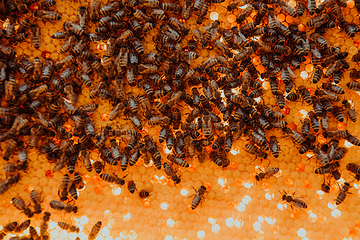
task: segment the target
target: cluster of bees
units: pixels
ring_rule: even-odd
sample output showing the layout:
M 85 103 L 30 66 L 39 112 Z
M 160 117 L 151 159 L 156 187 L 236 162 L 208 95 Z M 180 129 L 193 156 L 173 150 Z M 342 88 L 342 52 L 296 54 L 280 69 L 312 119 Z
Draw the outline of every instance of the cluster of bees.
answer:
M 45 212 L 41 220 L 39 229 L 40 229 L 38 234 L 37 230 L 31 225 L 31 221 L 32 220 L 28 219 L 23 222 L 19 224 L 19 223 L 15 221 L 9 223 L 5 225 L 0 233 L 0 239 L 4 239 L 8 232 L 13 234 L 20 233 L 28 229 L 29 229 L 29 236 L 24 236 L 20 237 L 16 236 L 9 239 L 16 240 L 23 240 L 50 239 L 48 231 L 48 224 L 50 220 L 51 214 L 50 212 Z M 88 240 L 94 240 L 100 231 L 101 230 L 102 222 L 98 220 L 92 228 L 88 236 Z M 58 226 L 62 229 L 77 233 L 81 230 L 76 226 L 62 221 L 58 222 Z M 81 240 L 78 236 L 75 240 Z
M 20 180 L 28 165 L 27 149 L 37 148 L 54 165 L 53 172 L 67 170 L 59 185 L 59 200 L 50 201 L 50 208 L 76 213 L 79 209 L 66 201 L 79 199 L 77 190 L 84 187 L 83 178 L 76 169 L 80 161 L 88 172 L 94 170 L 104 181 L 122 186 L 127 178 L 103 172 L 107 165 L 119 165 L 124 173 L 142 158 L 146 167 L 152 162 L 156 169 L 161 170 L 177 185 L 182 181 L 177 169 L 190 167 L 189 159 L 197 158 L 201 164 L 208 159 L 224 169 L 231 163 L 226 154 L 232 149 L 233 142 L 244 136 L 249 139 L 244 149 L 257 158 L 266 159 L 270 152 L 276 159 L 280 153 L 279 143 L 275 136 L 269 136 L 269 130 L 279 129 L 292 139 L 302 154 L 312 151 L 320 166 L 314 172 L 340 179 L 339 162 L 348 151 L 339 145 L 339 140 L 344 139 L 359 147 L 360 140 L 346 130 L 329 130 L 329 119 L 332 115 L 340 123 L 347 117 L 354 123 L 357 117 L 351 101 L 343 100 L 341 105 L 335 105 L 346 91 L 338 85 L 349 66 L 345 59 L 349 54 L 329 45 L 323 36 L 327 28 L 341 27 L 350 38 L 359 31 L 359 26 L 345 21 L 340 7 L 346 7 L 346 1 L 327 0 L 318 5 L 312 0 L 305 4 L 299 0 L 295 9 L 283 0 L 266 0 L 262 1 L 240 0 L 232 1 L 226 8 L 232 12 L 242 8 L 236 19 L 237 25 L 227 30 L 218 19 L 210 22 L 206 17 L 210 4 L 222 4 L 223 0 L 202 0 L 162 3 L 157 0 L 125 0 L 111 2 L 103 6 L 96 0 L 78 9 L 78 22 L 65 21 L 62 30 L 51 37 L 63 42 L 59 51 L 65 58 L 51 60 L 45 53 L 43 62 L 38 56 L 31 61 L 26 54 L 17 56 L 13 46 L 27 39 L 29 29 L 32 47 L 39 48 L 42 36 L 35 21 L 57 21 L 62 18 L 54 9 L 57 3 L 53 0 L 31 1 L 0 1 L 3 20 L 9 18 L 8 26 L 0 32 L 0 93 L 6 106 L 0 107 L 1 125 L 0 142 L 8 141 L 3 154 L 4 161 L 10 161 L 12 155 L 17 151 L 19 161 L 3 166 L 7 177 L 0 185 L 0 194 L 4 193 Z M 271 91 L 280 109 L 284 109 L 287 101 L 302 101 L 314 108 L 303 121 L 301 133 L 288 126 L 283 113 L 257 100 L 266 93 L 260 80 L 269 81 Z M 97 133 L 91 114 L 100 106 L 94 103 L 78 106 L 78 98 L 84 88 L 89 88 L 90 99 L 103 99 L 113 107 L 108 116 L 110 121 L 123 117 L 130 121 L 134 128 L 125 130 L 107 125 Z M 305 85 L 296 87 L 294 69 L 298 69 L 309 54 L 314 68 L 312 81 L 315 85 L 325 78 L 325 82 L 312 94 Z M 310 31 L 301 31 L 297 24 L 286 26 L 276 18 L 277 7 L 287 15 L 300 18 L 306 11 L 315 16 L 305 24 Z M 29 217 L 41 213 L 40 195 L 33 191 L 30 196 L 35 210 L 31 210 L 21 198 L 12 198 L 13 205 Z M 216 54 L 194 67 L 192 62 L 198 59 L 197 49 L 215 50 Z M 298 208 L 306 208 L 308 204 L 284 191 L 283 200 Z M 203 184 L 194 195 L 191 208 L 196 209 L 203 200 L 207 189 Z M 270 178 L 280 171 L 278 167 L 271 167 L 257 174 L 256 181 Z M 142 135 L 146 123 L 149 127 L 160 126 L 158 143 L 149 135 Z M 343 202 L 351 186 L 347 181 L 340 188 L 335 204 Z M 360 166 L 350 162 L 346 168 L 355 174 L 355 179 L 360 180 Z M 261 64 L 266 70 L 260 74 L 250 59 L 255 55 L 259 56 Z M 93 43 L 106 46 L 101 54 L 92 53 L 89 46 Z M 149 52 L 144 43 L 150 34 L 157 49 Z M 199 26 L 191 27 L 187 23 L 193 11 L 197 14 L 196 22 Z M 320 146 L 315 140 L 320 131 L 329 142 Z M 348 82 L 347 87 L 357 92 L 360 88 L 359 82 Z M 126 182 L 130 193 L 136 192 L 136 183 L 130 180 Z M 4 232 L 17 231 L 17 223 L 9 223 Z M 100 158 L 94 162 L 90 158 L 90 151 L 98 151 Z M 76 232 L 77 228 L 65 223 L 59 223 L 60 227 Z M 139 193 L 140 198 L 147 198 L 151 192 L 143 188 Z M 166 159 L 162 159 L 160 144 L 165 146 L 168 152 Z M 18 16 L 32 13 L 32 18 L 19 21 Z M 350 76 L 355 79 L 360 77 L 358 70 L 352 70 Z M 323 182 L 322 191 L 329 192 L 329 183 Z M 120 138 L 127 141 L 127 146 L 122 149 L 119 143 Z M 93 235 L 97 235 L 102 222 L 96 224 Z M 139 87 L 139 95 L 129 90 L 134 87 Z M 352 58 L 356 63 L 360 58 L 358 53 Z M 187 108 L 191 111 L 187 116 L 181 113 Z M 71 129 L 65 128 L 67 122 L 73 122 Z M 96 25 L 95 32 L 90 32 L 90 25 Z M 21 229 L 29 226 L 30 222 L 25 221 Z M 355 0 L 355 5 L 360 11 L 360 4 Z M 254 14 L 253 22 L 246 20 Z

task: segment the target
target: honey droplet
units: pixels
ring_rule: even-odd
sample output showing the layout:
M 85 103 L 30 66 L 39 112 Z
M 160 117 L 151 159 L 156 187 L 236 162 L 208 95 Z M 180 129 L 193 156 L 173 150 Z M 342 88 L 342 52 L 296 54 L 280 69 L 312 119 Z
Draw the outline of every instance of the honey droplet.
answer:
M 45 172 L 45 176 L 50 179 L 51 178 L 55 177 L 54 176 L 54 172 L 52 170 L 48 170 Z
M 51 53 L 49 51 L 45 50 L 44 50 L 41 55 L 43 55 L 41 56 L 45 59 L 50 59 L 51 55 Z

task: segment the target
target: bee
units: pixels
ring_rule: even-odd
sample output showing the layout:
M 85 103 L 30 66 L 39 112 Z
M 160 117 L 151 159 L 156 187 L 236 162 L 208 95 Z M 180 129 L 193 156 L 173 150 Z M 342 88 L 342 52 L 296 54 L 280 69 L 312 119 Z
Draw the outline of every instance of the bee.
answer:
M 335 204 L 338 205 L 342 203 L 345 199 L 347 194 L 349 193 L 349 189 L 351 188 L 350 184 L 348 182 L 344 182 L 344 183 L 340 189 L 340 190 L 336 199 L 335 200 Z
M 4 226 L 4 231 L 7 232 L 12 232 L 18 227 L 18 223 L 16 222 L 11 222 L 7 224 Z
M 313 148 L 312 150 L 315 156 L 321 165 L 324 166 L 330 163 L 331 161 L 329 157 L 324 151 L 317 147 Z
M 129 181 L 128 184 L 128 189 L 131 194 L 133 194 L 135 192 L 136 188 L 135 182 L 133 181 Z
M 296 6 L 297 16 L 302 17 L 305 12 L 306 7 L 304 3 L 300 2 L 297 2 Z M 312 0 L 307 1 L 309 2 Z
M 168 160 L 175 163 L 180 166 L 183 167 L 188 168 L 190 166 L 189 163 L 180 157 L 176 157 L 175 155 L 171 154 L 170 153 L 167 157 Z
M 264 179 L 267 179 L 273 176 L 279 172 L 279 168 L 277 167 L 270 167 L 272 168 L 268 168 L 256 174 L 255 177 L 257 181 L 260 181 Z
M 207 190 L 207 188 L 206 187 L 202 185 L 197 191 L 194 187 L 195 192 L 194 197 L 191 204 L 191 207 L 193 210 L 197 208 L 201 203 L 202 202 L 204 201 L 204 196 Z
M 30 218 L 35 214 L 31 211 L 31 209 L 26 206 L 24 201 L 22 199 L 14 197 L 13 199 L 12 197 L 12 203 L 14 206 L 15 207 L 19 210 L 23 212 L 24 214 Z
M 288 134 L 295 143 L 302 144 L 305 140 L 303 136 L 296 131 L 290 128 L 287 127 L 283 129 L 284 132 Z
M 149 196 L 149 192 L 147 190 L 143 189 L 139 192 L 139 197 L 143 199 L 148 197 Z
M 168 177 L 169 176 L 175 184 L 179 184 L 181 180 L 178 176 L 173 168 L 169 164 L 165 162 L 163 165 L 164 166 L 164 170 Z
M 15 150 L 17 146 L 17 142 L 15 140 L 11 139 L 10 140 L 6 146 L 5 151 L 3 154 L 3 158 L 5 161 L 9 161 L 9 159 Z
M 109 119 L 110 121 L 114 121 L 120 114 L 123 109 L 124 111 L 125 106 L 124 102 L 121 102 L 117 104 L 112 110 L 109 115 Z
M 352 144 L 358 146 L 360 146 L 360 140 L 354 136 L 350 134 L 349 133 L 346 139 Z
M 95 0 L 94 0 L 92 1 L 91 1 L 89 9 L 89 16 L 90 18 L 93 23 L 96 23 L 99 17 L 100 11 L 100 2 Z
M 280 0 L 280 2 L 278 3 L 281 8 L 289 15 L 292 17 L 297 17 L 297 13 L 296 9 L 291 6 L 286 2 L 282 0 Z
M 36 18 L 40 18 L 44 21 L 60 20 L 61 18 L 61 17 L 57 12 L 44 10 L 39 10 L 34 12 L 34 17 Z
M 15 232 L 22 232 L 26 230 L 30 225 L 31 221 L 29 218 L 28 220 L 26 220 L 19 225 L 17 227 L 15 230 Z
M 76 232 L 77 234 L 80 230 L 79 227 L 77 227 L 74 225 L 69 224 L 65 222 L 58 222 L 58 225 L 61 229 L 68 230 L 71 232 Z
M 80 36 L 84 34 L 84 30 L 81 26 L 70 21 L 66 21 L 63 25 L 64 29 L 72 32 L 75 34 Z
M 335 64 L 330 65 L 326 72 L 325 72 L 324 76 L 327 78 L 331 77 L 332 76 L 338 71 L 343 68 L 347 65 L 346 61 L 342 59 L 338 60 L 334 63 Z M 350 73 L 350 77 L 352 77 L 351 75 Z
M 245 147 L 245 151 L 246 151 L 251 154 L 256 156 L 256 158 L 258 157 L 262 159 L 266 159 L 267 157 L 267 153 L 263 151 L 259 148 L 256 146 L 252 144 L 246 144 Z
M 270 147 L 271 152 L 275 158 L 278 158 L 279 154 L 280 148 L 278 141 L 275 136 L 271 136 L 269 141 Z
M 334 162 L 328 164 L 320 167 L 316 169 L 315 168 L 315 173 L 318 174 L 325 174 L 330 173 L 336 170 L 340 167 L 340 163 L 339 165 L 338 161 L 334 161 Z
M 74 183 L 76 188 L 79 189 L 83 189 L 85 185 L 85 184 L 82 178 L 78 172 L 75 172 L 74 177 Z
M 319 130 L 320 124 L 318 119 L 316 115 L 313 111 L 310 111 L 308 114 L 309 117 L 311 122 L 311 128 L 312 128 L 314 132 L 318 132 Z
M 69 193 L 71 197 L 73 200 L 77 200 L 78 198 L 78 193 L 76 189 L 75 182 L 73 181 L 69 188 Z
M 17 33 L 23 33 L 30 27 L 30 23 L 29 19 L 23 19 L 25 20 L 21 21 L 17 30 Z
M 100 174 L 100 178 L 107 182 L 112 183 L 114 183 L 121 186 L 125 184 L 125 180 L 124 179 L 126 176 L 123 178 L 121 178 L 117 176 L 114 173 L 113 175 L 109 174 Z
M 282 200 L 288 202 L 286 203 L 290 203 L 292 207 L 293 207 L 293 206 L 301 209 L 306 208 L 307 208 L 307 204 L 303 201 L 297 198 L 293 198 L 293 197 L 295 193 L 295 191 L 292 196 L 288 194 L 283 190 L 284 193 L 282 197 Z
M 42 201 L 39 194 L 34 190 L 33 189 L 30 193 L 30 198 L 34 204 L 34 214 L 40 214 L 42 211 L 41 205 L 40 204 Z
M 350 119 L 352 122 L 356 122 L 357 118 L 357 116 L 354 106 L 352 106 L 350 101 L 348 100 L 344 100 L 342 103 L 345 110 L 346 110 L 347 114 L 347 115 Z
M 92 228 L 88 236 L 88 239 L 90 240 L 94 240 L 100 231 L 101 229 L 102 223 L 103 222 L 100 221 L 96 222 L 94 226 Z
M 65 174 L 62 179 L 60 183 L 59 190 L 58 189 L 58 194 L 59 196 L 61 201 L 65 201 L 69 198 L 67 196 L 68 194 L 68 188 L 70 183 L 70 179 L 68 175 L 69 174 Z

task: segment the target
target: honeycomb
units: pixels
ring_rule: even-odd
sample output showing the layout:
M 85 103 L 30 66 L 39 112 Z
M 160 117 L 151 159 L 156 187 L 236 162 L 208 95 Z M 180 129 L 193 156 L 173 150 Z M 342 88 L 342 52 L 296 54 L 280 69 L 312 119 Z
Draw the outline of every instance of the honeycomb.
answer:
M 321 185 L 330 179 L 314 172 L 319 166 L 311 151 L 302 155 L 298 154 L 299 147 L 279 129 L 273 129 L 268 133 L 278 138 L 281 149 L 279 157 L 275 159 L 270 153 L 266 159 L 256 158 L 245 151 L 245 144 L 250 142 L 245 135 L 235 141 L 228 155 L 230 163 L 225 169 L 208 160 L 200 163 L 195 159 L 185 158 L 190 164 L 189 168 L 178 167 L 177 172 L 181 177 L 181 182 L 176 185 L 167 177 L 163 170 L 157 170 L 152 164 L 145 166 L 142 159 L 123 172 L 119 164 L 115 166 L 106 165 L 103 173 L 115 173 L 126 181 L 135 181 L 138 192 L 132 195 L 127 189 L 127 184 L 121 186 L 105 182 L 93 170 L 90 174 L 79 160 L 75 168 L 84 179 L 85 187 L 79 191 L 78 200 L 68 203 L 77 205 L 78 209 L 77 213 L 67 213 L 50 208 L 51 200 L 59 200 L 58 189 L 61 180 L 66 172 L 66 168 L 56 172 L 52 172 L 54 165 L 36 149 L 28 149 L 29 166 L 26 171 L 20 173 L 20 181 L 0 196 L 0 226 L 16 221 L 20 224 L 28 218 L 10 203 L 14 197 L 22 198 L 26 204 L 30 204 L 30 191 L 35 190 L 41 194 L 43 212 L 47 211 L 51 213 L 48 232 L 51 239 L 86 239 L 95 223 L 101 220 L 102 224 L 101 230 L 96 239 L 166 239 L 320 239 L 359 239 L 360 217 L 359 183 L 346 168 L 346 164 L 352 162 L 360 164 L 356 157 L 360 149 L 342 138 L 338 146 L 345 146 L 348 151 L 340 163 L 341 177 L 339 181 L 331 180 L 330 193 L 321 192 Z M 34 49 L 29 38 L 14 47 L 17 57 L 25 53 L 32 62 L 35 57 L 40 57 L 44 63 L 44 57 L 54 60 L 62 59 L 68 54 L 60 54 L 59 50 L 64 41 L 50 37 L 55 33 L 63 30 L 63 23 L 67 21 L 77 22 L 77 11 L 80 6 L 88 6 L 89 1 L 73 2 L 57 0 L 54 8 L 61 16 L 61 21 L 44 21 L 29 18 L 37 23 L 41 33 L 41 43 L 39 49 Z M 347 88 L 346 83 L 351 82 L 350 69 L 359 67 L 351 59 L 357 53 L 360 41 L 357 33 L 352 39 L 343 31 L 336 27 L 325 31 L 324 37 L 330 46 L 340 47 L 342 52 L 348 52 L 346 59 L 350 66 L 339 85 L 345 89 L 345 94 L 341 96 L 341 100 L 347 99 L 353 102 L 357 113 L 360 107 L 357 93 Z M 106 126 L 124 129 L 135 129 L 124 115 L 113 121 L 109 121 L 108 113 L 113 109 L 109 102 L 100 98 L 90 99 L 89 95 L 92 87 L 83 87 L 75 107 L 96 102 L 100 106 L 91 115 L 98 133 Z M 219 19 L 222 28 L 229 28 L 237 25 L 235 19 L 241 13 L 243 8 L 228 12 L 225 8 L 231 3 L 227 0 L 219 4 L 211 3 L 201 28 Z M 285 114 L 284 120 L 293 128 L 301 131 L 302 121 L 313 108 L 302 101 L 286 101 L 286 107 L 281 112 Z M 311 80 L 314 68 L 308 56 L 299 69 L 295 69 L 295 86 L 305 85 L 313 91 L 319 88 L 324 79 L 318 84 L 313 84 Z M 304 24 L 312 18 L 307 11 L 302 17 L 292 18 L 274 4 L 278 20 L 285 24 L 298 24 L 310 31 L 312 30 Z M 360 136 L 357 124 L 346 118 L 344 124 L 339 124 L 332 116 L 328 129 L 346 129 L 355 136 Z M 346 7 L 340 7 L 345 19 L 350 23 L 359 24 L 359 15 L 352 0 L 349 0 Z M 213 50 L 199 47 L 195 50 L 199 57 L 191 62 L 191 67 L 196 67 L 214 54 L 218 54 Z M 262 79 L 261 84 L 266 91 L 262 98 L 265 103 L 277 111 L 280 111 L 270 90 L 269 82 Z M 307 209 L 296 208 L 282 200 L 284 191 L 307 203 Z M 196 209 L 191 210 L 191 203 L 195 193 L 194 189 L 199 189 L 203 184 L 207 188 L 204 199 Z M 257 182 L 254 175 L 270 167 L 279 167 L 279 171 L 275 176 Z M 350 183 L 349 193 L 341 205 L 334 204 L 340 189 L 345 181 Z M 144 124 L 142 135 L 149 134 L 158 143 L 159 126 L 154 127 Z M 63 230 L 56 224 L 61 221 L 71 223 L 80 229 L 79 233 Z M 89 43 L 89 51 L 103 53 L 105 42 Z M 155 50 L 151 35 L 144 38 L 145 54 Z M 31 217 L 31 225 L 38 230 L 44 213 Z M 265 72 L 258 56 L 251 59 L 258 71 Z M 165 145 L 157 143 L 163 160 L 167 154 Z M 94 162 L 99 159 L 99 151 L 90 151 L 90 159 Z M 142 200 L 137 193 L 142 189 L 149 191 L 150 195 Z M 188 27 L 197 28 L 194 16 L 185 23 Z M 143 90 L 126 86 L 126 90 L 137 93 Z M 321 137 L 322 129 L 316 140 L 322 144 L 327 141 Z M 128 140 L 119 140 L 120 148 L 125 148 Z M 90 22 L 88 32 L 94 32 L 95 25 Z M 17 155 L 12 155 L 9 161 L 15 163 L 18 159 Z M 2 156 L 6 147 L 7 141 L 1 143 Z M 184 106 L 182 110 L 183 116 L 191 110 Z M 18 85 L 25 81 L 22 77 L 18 77 Z M 9 239 L 16 234 L 8 233 L 5 239 Z M 290 6 L 296 6 L 296 1 L 289 1 Z M 247 20 L 253 22 L 254 12 Z M 28 235 L 28 229 L 18 236 Z M 0 161 L 1 168 L 8 162 Z M 3 26 L 4 30 L 9 22 L 4 21 Z M 1 39 L 0 43 L 6 45 L 7 41 Z M 215 114 L 222 115 L 215 107 Z M 71 129 L 72 122 L 65 127 Z M 45 106 L 38 111 L 45 112 Z M 93 86 L 98 82 L 94 77 Z M 102 0 L 101 6 L 108 4 Z M 4 100 L 1 106 L 7 106 Z M 191 34 L 184 39 L 190 39 Z M 25 19 L 22 15 L 19 20 Z

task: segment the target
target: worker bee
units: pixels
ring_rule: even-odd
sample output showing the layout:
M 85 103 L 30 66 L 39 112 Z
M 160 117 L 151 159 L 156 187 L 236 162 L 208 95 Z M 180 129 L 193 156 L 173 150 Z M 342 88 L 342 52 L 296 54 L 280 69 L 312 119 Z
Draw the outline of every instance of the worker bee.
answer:
M 271 152 L 275 158 L 278 158 L 279 154 L 280 148 L 278 141 L 275 136 L 271 136 L 269 141 L 270 147 Z
M 92 228 L 88 236 L 88 239 L 90 240 L 94 240 L 100 231 L 101 230 L 102 222 L 100 221 L 98 221 Z
M 30 218 L 35 214 L 31 211 L 31 209 L 27 207 L 24 201 L 20 198 L 18 198 L 14 197 L 13 199 L 12 197 L 12 203 L 14 206 L 15 207 L 19 210 L 23 212 L 24 214 Z
M 77 234 L 80 230 L 79 227 L 77 227 L 74 225 L 69 224 L 65 222 L 61 222 L 63 221 L 59 222 L 58 221 L 58 225 L 61 229 L 68 230 L 71 232 L 76 232 Z
M 59 190 L 58 189 L 58 194 L 59 196 L 61 201 L 65 201 L 69 198 L 67 196 L 68 194 L 68 188 L 70 183 L 70 179 L 68 175 L 69 174 L 65 174 L 62 179 L 60 183 Z
M 30 33 L 32 46 L 36 48 L 37 50 L 40 46 L 40 31 L 37 25 L 35 24 L 31 24 L 30 27 Z
M 34 17 L 36 18 L 40 18 L 44 21 L 60 20 L 61 18 L 61 17 L 57 12 L 44 10 L 39 10 L 34 12 Z
M 356 122 L 357 118 L 356 112 L 354 106 L 352 106 L 350 101 L 349 100 L 344 100 L 342 103 L 345 110 L 346 108 L 347 115 L 350 119 L 352 122 Z
M 342 203 L 345 199 L 347 194 L 349 193 L 349 189 L 351 188 L 350 184 L 348 182 L 344 182 L 344 183 L 340 189 L 340 190 L 336 199 L 335 200 L 335 204 L 338 205 Z
M 136 188 L 135 182 L 133 181 L 129 181 L 128 184 L 128 188 L 129 192 L 133 194 L 135 192 Z
M 188 168 L 190 166 L 188 162 L 187 161 L 180 157 L 178 157 L 172 154 L 169 154 L 167 157 L 168 160 L 182 167 Z
M 33 189 L 30 193 L 30 198 L 34 204 L 34 214 L 38 214 L 42 212 L 42 209 L 40 204 L 42 201 L 39 194 L 34 190 Z
M 282 199 L 283 201 L 287 201 L 286 202 L 291 204 L 291 207 L 293 207 L 293 206 L 301 209 L 306 208 L 308 207 L 306 203 L 303 201 L 297 198 L 293 198 L 293 197 L 295 193 L 295 191 L 292 196 L 288 194 L 283 190 L 284 194 L 283 193 Z
M 297 16 L 297 12 L 296 9 L 291 6 L 286 2 L 282 0 L 280 0 L 280 2 L 278 4 L 286 13 L 292 17 L 296 17 Z
M 340 167 L 340 163 L 339 165 L 338 161 L 334 161 L 334 162 L 324 165 L 316 169 L 315 168 L 315 173 L 318 174 L 325 174 L 330 173 L 336 170 Z
M 268 168 L 256 174 L 255 177 L 257 181 L 260 181 L 264 179 L 267 179 L 273 176 L 279 172 L 279 168 L 277 167 L 270 167 L 272 168 Z
M 258 157 L 262 159 L 266 159 L 267 157 L 267 153 L 261 150 L 261 149 L 256 146 L 252 144 L 246 144 L 245 146 L 245 150 L 249 153 L 256 156 L 256 158 Z
M 31 221 L 29 218 L 28 220 L 26 220 L 19 225 L 17 227 L 15 230 L 15 232 L 22 232 L 26 230 L 30 225 Z
M 5 225 L 4 227 L 4 231 L 7 232 L 12 232 L 18 227 L 18 223 L 15 221 L 13 222 L 11 222 Z
M 196 209 L 201 203 L 202 202 L 204 201 L 204 194 L 206 193 L 207 189 L 206 187 L 202 185 L 197 191 L 194 187 L 194 189 L 196 193 L 195 192 L 194 197 L 192 201 L 191 206 L 192 209 Z
M 109 174 L 102 174 L 101 173 L 100 178 L 107 182 L 112 183 L 114 183 L 118 185 L 122 185 L 121 186 L 125 184 L 125 180 L 124 179 L 126 176 L 122 178 L 121 178 L 114 174 L 113 175 Z
M 150 195 L 148 191 L 144 189 L 142 189 L 139 193 L 139 197 L 143 199 L 144 198 L 146 198 Z

